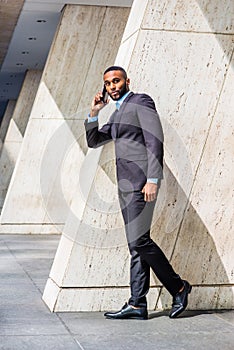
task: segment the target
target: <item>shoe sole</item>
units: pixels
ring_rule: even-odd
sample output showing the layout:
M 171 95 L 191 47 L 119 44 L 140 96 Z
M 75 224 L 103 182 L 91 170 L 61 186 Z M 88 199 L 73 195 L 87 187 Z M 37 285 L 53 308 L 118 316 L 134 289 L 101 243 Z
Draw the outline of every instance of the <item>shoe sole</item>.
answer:
M 106 319 L 113 320 L 148 320 L 148 317 L 120 317 L 116 318 L 114 317 L 106 316 L 105 315 Z

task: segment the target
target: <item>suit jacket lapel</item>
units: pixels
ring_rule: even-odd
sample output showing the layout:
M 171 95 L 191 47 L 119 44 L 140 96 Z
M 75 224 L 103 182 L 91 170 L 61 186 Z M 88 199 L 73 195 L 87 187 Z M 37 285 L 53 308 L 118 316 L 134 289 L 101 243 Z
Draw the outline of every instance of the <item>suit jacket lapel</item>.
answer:
M 110 121 L 112 125 L 111 134 L 112 132 L 112 138 L 115 140 L 118 136 L 118 131 L 121 121 L 121 120 L 123 116 L 126 105 L 126 104 L 129 100 L 134 94 L 132 91 L 126 98 L 121 105 L 118 111 L 117 108 L 113 113 L 110 118 Z
M 133 92 L 130 92 L 128 96 L 124 99 L 123 103 L 122 103 L 118 112 L 118 120 L 117 131 L 117 135 L 116 135 L 118 138 L 118 133 L 124 113 L 124 111 L 128 102 L 134 94 Z
M 135 93 L 131 92 L 129 94 L 124 100 L 120 107 L 119 112 L 121 112 L 121 116 L 122 115 L 124 110 L 126 106 L 126 104 L 131 98 L 134 94 Z
M 110 118 L 110 122 L 112 126 L 111 127 L 111 134 L 114 141 L 117 137 L 117 132 L 118 126 L 119 120 L 118 122 L 119 116 L 118 110 L 115 110 L 112 114 Z

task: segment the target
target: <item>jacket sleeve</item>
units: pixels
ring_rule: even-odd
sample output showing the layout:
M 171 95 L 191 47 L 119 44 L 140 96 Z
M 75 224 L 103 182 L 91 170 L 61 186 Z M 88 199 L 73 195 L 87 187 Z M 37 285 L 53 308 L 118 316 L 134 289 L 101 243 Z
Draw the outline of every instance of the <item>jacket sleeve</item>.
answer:
M 88 147 L 92 148 L 96 148 L 103 145 L 112 140 L 111 131 L 111 124 L 109 123 L 105 124 L 101 129 L 98 129 L 98 121 L 92 122 L 88 122 L 87 118 L 84 123 L 86 131 L 86 136 Z
M 137 114 L 140 126 L 141 127 L 145 143 L 148 161 L 147 178 L 154 178 L 163 179 L 163 132 L 160 120 L 154 102 L 151 97 L 145 94 L 142 94 L 139 102 L 137 105 Z

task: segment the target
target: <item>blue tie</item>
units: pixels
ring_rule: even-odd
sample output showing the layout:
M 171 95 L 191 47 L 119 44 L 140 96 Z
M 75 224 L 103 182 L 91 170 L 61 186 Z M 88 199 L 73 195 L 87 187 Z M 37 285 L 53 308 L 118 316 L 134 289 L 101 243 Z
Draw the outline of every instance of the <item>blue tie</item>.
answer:
M 121 105 L 118 101 L 114 104 L 116 104 L 116 109 L 119 110 Z

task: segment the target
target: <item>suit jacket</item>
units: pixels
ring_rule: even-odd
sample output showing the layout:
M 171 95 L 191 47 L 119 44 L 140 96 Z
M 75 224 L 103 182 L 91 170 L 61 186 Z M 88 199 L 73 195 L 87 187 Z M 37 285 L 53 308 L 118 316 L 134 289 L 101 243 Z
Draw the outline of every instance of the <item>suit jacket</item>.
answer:
M 122 103 L 121 107 L 112 114 L 108 122 L 100 129 L 98 129 L 98 122 L 89 122 L 85 121 L 86 135 L 88 146 L 92 148 L 98 147 L 112 140 L 115 142 L 116 163 L 118 186 L 120 190 L 128 192 L 142 190 L 148 178 L 156 178 L 161 179 L 163 176 L 162 166 L 163 168 L 163 133 L 158 114 L 156 110 L 154 102 L 151 97 L 145 94 L 136 94 L 131 92 Z

